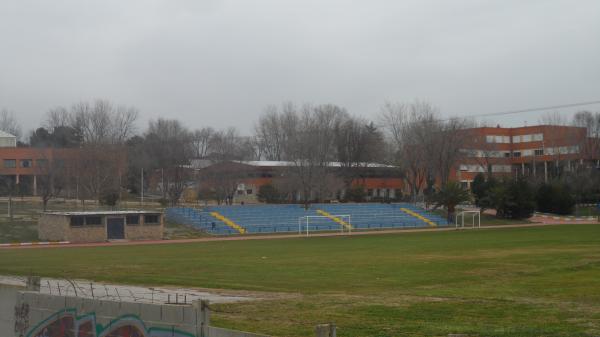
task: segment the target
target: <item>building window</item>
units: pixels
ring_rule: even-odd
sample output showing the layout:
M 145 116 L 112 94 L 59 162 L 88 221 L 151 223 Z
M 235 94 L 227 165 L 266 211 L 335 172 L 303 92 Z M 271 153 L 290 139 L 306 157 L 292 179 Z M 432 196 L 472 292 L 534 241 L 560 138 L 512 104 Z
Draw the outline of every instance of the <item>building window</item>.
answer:
M 85 224 L 88 225 L 93 226 L 102 225 L 102 218 L 99 216 L 89 216 L 85 217 Z
M 505 158 L 509 158 L 510 156 L 510 152 L 505 152 L 504 155 Z
M 543 134 L 541 133 L 537 134 L 534 134 L 533 136 L 533 140 L 536 141 L 543 141 Z
M 512 141 L 513 139 L 513 143 L 520 143 L 521 141 L 521 137 L 519 136 L 513 136 Z
M 30 159 L 24 159 L 20 160 L 20 166 L 23 168 L 31 168 L 32 166 L 32 160 Z
M 139 215 L 130 215 L 126 216 L 126 224 L 129 225 L 139 225 Z
M 373 193 L 373 189 L 368 189 L 367 191 L 367 195 L 370 196 L 374 196 Z
M 531 142 L 532 140 L 532 135 L 523 135 L 521 136 L 522 142 Z
M 242 190 L 238 190 L 237 193 L 239 195 L 243 195 L 244 193 L 244 191 Z
M 3 165 L 4 163 L 4 168 L 16 168 L 16 160 L 14 159 L 4 159 Z
M 511 172 L 511 166 L 509 165 L 492 165 L 492 172 L 497 173 L 507 173 Z
M 72 216 L 70 219 L 70 225 L 73 227 L 79 227 L 83 226 L 85 222 L 84 223 L 85 218 L 82 216 Z
M 521 157 L 521 152 L 513 152 L 513 157 L 517 158 L 520 157 Z
M 534 155 L 537 156 L 542 156 L 543 154 L 543 149 L 535 149 L 534 151 Z
M 36 166 L 41 168 L 45 168 L 48 167 L 48 160 L 46 159 L 37 159 L 36 162 Z
M 160 223 L 159 216 L 157 215 L 145 215 L 144 218 L 144 224 L 149 225 L 155 224 L 159 224 Z
M 489 143 L 494 143 L 494 141 L 495 137 L 491 135 L 487 135 L 489 136 L 486 136 L 486 142 Z
M 252 195 L 253 194 L 253 190 L 251 189 L 247 189 L 246 192 L 247 195 Z

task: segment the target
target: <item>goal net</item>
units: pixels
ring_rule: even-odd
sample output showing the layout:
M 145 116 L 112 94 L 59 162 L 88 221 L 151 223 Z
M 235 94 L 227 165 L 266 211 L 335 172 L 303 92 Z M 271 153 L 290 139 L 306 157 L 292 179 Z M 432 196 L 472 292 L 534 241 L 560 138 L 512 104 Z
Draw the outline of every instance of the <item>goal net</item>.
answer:
M 480 228 L 481 226 L 480 211 L 462 211 L 458 213 L 457 213 L 455 217 L 455 222 L 456 228 L 465 228 L 465 223 L 468 225 L 470 224 L 471 228 Z M 466 217 L 466 221 L 465 222 L 465 217 Z
M 343 233 L 346 232 L 350 233 L 352 229 L 351 220 L 351 215 L 332 215 L 330 216 L 305 216 L 299 217 L 298 222 L 298 233 L 301 234 L 305 233 L 308 237 L 310 232 L 325 231 L 339 231 Z

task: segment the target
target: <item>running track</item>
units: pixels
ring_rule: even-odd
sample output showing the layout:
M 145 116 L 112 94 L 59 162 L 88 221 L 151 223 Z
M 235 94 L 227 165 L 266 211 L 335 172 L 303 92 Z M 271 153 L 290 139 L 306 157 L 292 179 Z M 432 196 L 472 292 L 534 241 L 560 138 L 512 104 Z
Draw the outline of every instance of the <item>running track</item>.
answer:
M 140 241 L 120 241 L 114 242 L 84 243 L 57 245 L 39 245 L 17 246 L 0 247 L 0 251 L 4 249 L 45 249 L 62 248 L 85 247 L 129 246 L 148 245 L 177 244 L 222 241 L 261 240 L 287 239 L 292 238 L 306 238 L 306 235 L 292 234 L 274 234 L 270 235 L 254 235 L 242 236 L 220 237 L 212 237 L 188 239 L 166 240 Z M 457 229 L 454 227 L 446 228 L 401 229 L 391 230 L 356 231 L 351 233 L 311 233 L 309 237 L 325 237 L 348 236 L 379 235 L 384 234 L 397 234 L 423 232 L 430 232 L 453 231 Z M 481 229 L 517 228 L 526 227 L 537 227 L 570 224 L 588 224 L 592 221 L 567 221 L 535 216 L 530 219 L 532 223 L 509 225 L 483 226 Z

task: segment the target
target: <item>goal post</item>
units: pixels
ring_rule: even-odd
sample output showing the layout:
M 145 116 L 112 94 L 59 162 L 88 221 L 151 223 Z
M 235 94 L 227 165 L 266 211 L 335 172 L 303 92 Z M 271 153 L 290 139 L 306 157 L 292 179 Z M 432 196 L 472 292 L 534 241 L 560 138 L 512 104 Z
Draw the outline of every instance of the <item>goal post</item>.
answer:
M 330 227 L 333 226 L 338 225 L 341 233 L 347 232 L 350 233 L 352 229 L 351 220 L 351 215 L 342 215 L 320 216 L 313 215 L 309 216 L 302 216 L 298 218 L 298 234 L 300 235 L 304 233 L 308 236 L 310 231 L 326 231 L 332 229 L 321 229 L 320 226 L 326 226 Z M 347 227 L 341 223 L 338 223 L 335 219 L 338 219 L 351 226 Z
M 465 228 L 465 215 L 470 214 L 471 216 L 471 228 L 480 228 L 481 226 L 481 220 L 480 216 L 481 216 L 480 211 L 462 211 L 458 213 L 457 213 L 455 217 L 455 227 L 458 228 L 459 226 L 459 218 L 460 220 L 461 228 Z M 476 219 L 477 217 L 477 221 L 476 223 Z

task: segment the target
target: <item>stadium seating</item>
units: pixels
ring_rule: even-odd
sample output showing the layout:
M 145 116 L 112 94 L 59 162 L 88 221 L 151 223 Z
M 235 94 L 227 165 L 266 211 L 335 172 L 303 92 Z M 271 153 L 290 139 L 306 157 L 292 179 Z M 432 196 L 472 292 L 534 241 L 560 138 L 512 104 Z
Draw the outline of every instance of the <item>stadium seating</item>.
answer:
M 308 223 L 308 231 L 338 231 L 342 229 L 341 223 L 349 222 L 354 229 L 417 228 L 431 226 L 422 219 L 402 211 L 401 208 L 407 208 L 439 226 L 447 226 L 447 221 L 441 217 L 416 206 L 408 204 L 347 203 L 349 204 L 312 204 L 307 211 L 302 205 L 261 205 L 229 206 L 212 206 L 201 208 L 167 208 L 166 215 L 169 221 L 191 225 L 203 231 L 217 235 L 227 235 L 245 233 L 278 233 L 306 231 L 307 227 L 306 216 L 310 216 Z M 330 217 L 322 216 L 327 213 Z

